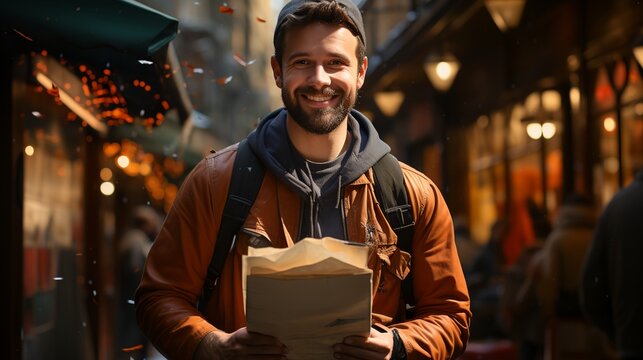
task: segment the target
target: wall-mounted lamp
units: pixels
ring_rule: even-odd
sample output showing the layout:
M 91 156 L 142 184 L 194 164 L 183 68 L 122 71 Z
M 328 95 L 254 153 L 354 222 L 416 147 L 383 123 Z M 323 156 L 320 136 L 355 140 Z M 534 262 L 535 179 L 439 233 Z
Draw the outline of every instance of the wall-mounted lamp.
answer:
M 459 70 L 460 65 L 457 59 L 451 54 L 448 53 L 441 56 L 429 55 L 424 62 L 423 67 L 426 74 L 435 89 L 445 92 L 449 90 Z
M 538 140 L 542 138 L 546 140 L 551 139 L 556 133 L 557 128 L 553 121 L 556 117 L 555 114 L 561 111 L 561 97 L 559 92 L 555 90 L 546 90 L 542 92 L 535 92 L 529 95 L 525 101 L 525 108 L 529 116 L 522 119 L 522 123 L 526 123 L 526 128 L 527 134 L 531 139 Z
M 374 97 L 375 102 L 382 113 L 386 116 L 390 117 L 395 116 L 398 112 L 400 107 L 404 100 L 404 93 L 401 91 L 380 91 L 375 94 Z
M 497 27 L 503 32 L 509 29 L 517 27 L 520 21 L 526 0 L 485 0 L 484 3 L 492 18 Z
M 641 34 L 635 41 L 634 43 L 633 52 L 636 59 L 640 66 L 643 68 L 643 34 Z
M 529 137 L 534 140 L 538 140 L 542 138 L 541 137 L 547 140 L 552 138 L 556 133 L 557 128 L 555 124 L 548 121 L 541 123 L 537 121 L 532 121 L 534 122 L 529 122 L 526 126 L 526 130 Z
M 543 111 L 537 116 L 528 116 L 522 119 L 522 122 L 526 123 L 527 134 L 530 138 L 539 142 L 541 174 L 541 179 L 543 208 L 546 212 L 548 208 L 548 184 L 547 182 L 548 178 L 546 140 L 553 138 L 556 133 L 556 125 L 552 122 L 545 119 L 552 119 L 547 116 L 547 112 Z

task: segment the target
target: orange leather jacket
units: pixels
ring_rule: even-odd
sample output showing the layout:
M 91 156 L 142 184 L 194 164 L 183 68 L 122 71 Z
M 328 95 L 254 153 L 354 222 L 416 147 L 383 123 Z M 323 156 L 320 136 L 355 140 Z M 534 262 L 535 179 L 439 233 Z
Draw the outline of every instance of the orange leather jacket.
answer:
M 185 180 L 149 254 L 141 282 L 136 294 L 137 317 L 141 329 L 162 353 L 171 359 L 191 359 L 199 343 L 206 334 L 216 329 L 231 332 L 245 325 L 242 291 L 241 258 L 258 239 L 267 238 L 273 247 L 290 247 L 297 239 L 300 215 L 300 198 L 267 170 L 257 198 L 226 262 L 217 286 L 203 314 L 196 308 L 213 250 L 225 201 L 237 144 L 203 159 Z M 367 236 L 374 237 L 369 258 L 369 266 L 373 271 L 373 324 L 398 329 L 409 359 L 449 359 L 464 351 L 469 333 L 470 313 L 468 292 L 455 247 L 452 219 L 446 204 L 435 184 L 421 173 L 401 163 L 416 221 L 412 245 L 413 283 L 416 305 L 414 319 L 404 320 L 400 294 L 401 280 L 410 272 L 411 255 L 396 248 L 397 238 L 377 204 L 371 170 L 343 188 L 343 202 L 347 232 L 351 241 L 365 243 Z

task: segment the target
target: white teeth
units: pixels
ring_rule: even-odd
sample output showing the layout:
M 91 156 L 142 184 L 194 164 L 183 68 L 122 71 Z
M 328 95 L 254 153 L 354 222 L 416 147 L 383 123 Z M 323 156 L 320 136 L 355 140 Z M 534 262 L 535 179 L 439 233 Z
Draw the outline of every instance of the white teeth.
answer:
M 319 96 L 311 95 L 305 95 L 306 98 L 310 100 L 319 102 L 328 101 L 333 97 L 331 96 L 327 96 L 317 95 Z

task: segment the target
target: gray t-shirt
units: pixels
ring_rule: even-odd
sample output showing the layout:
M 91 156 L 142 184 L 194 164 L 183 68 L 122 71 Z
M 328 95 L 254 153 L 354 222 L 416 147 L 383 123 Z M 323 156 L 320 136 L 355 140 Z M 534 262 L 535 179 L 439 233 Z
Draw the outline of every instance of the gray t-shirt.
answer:
M 341 203 L 341 191 L 342 183 L 335 181 L 339 174 L 346 153 L 343 153 L 335 159 L 327 162 L 319 163 L 306 160 L 300 156 L 297 162 L 310 177 L 315 186 L 314 196 L 304 201 L 303 218 L 301 224 L 300 238 L 309 237 L 314 237 L 316 238 L 328 236 L 339 239 L 346 240 L 344 225 L 343 209 Z M 333 183 L 337 186 L 334 189 Z

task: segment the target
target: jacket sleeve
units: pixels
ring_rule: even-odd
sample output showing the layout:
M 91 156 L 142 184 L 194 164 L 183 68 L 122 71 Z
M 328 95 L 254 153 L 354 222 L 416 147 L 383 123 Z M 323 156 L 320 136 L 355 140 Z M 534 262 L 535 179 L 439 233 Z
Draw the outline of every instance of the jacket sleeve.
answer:
M 214 247 L 214 237 L 218 230 L 218 220 L 221 210 L 215 210 L 214 204 L 221 201 L 223 196 L 212 190 L 214 183 L 227 187 L 229 179 L 220 179 L 221 175 L 214 168 L 215 161 L 208 157 L 200 162 L 187 177 L 181 187 L 148 256 L 140 284 L 135 297 L 137 320 L 143 332 L 163 355 L 171 359 L 192 359 L 197 346 L 206 334 L 214 330 L 214 326 L 207 322 L 196 308 L 197 300 L 201 293 L 207 269 Z
M 412 269 L 414 294 L 416 305 L 413 319 L 391 326 L 398 329 L 406 350 L 408 359 L 448 359 L 455 358 L 464 351 L 469 335 L 470 316 L 471 318 L 469 295 L 455 245 L 452 219 L 444 199 L 435 184 L 422 174 L 403 165 L 410 199 L 414 206 L 415 220 L 416 224 L 412 247 Z
M 608 220 L 609 212 L 609 205 L 596 227 L 593 238 L 586 256 L 581 277 L 580 292 L 580 303 L 583 313 L 596 325 L 608 334 L 612 334 L 612 319 L 611 300 L 609 288 L 608 261 L 607 257 L 609 251 L 607 247 L 607 242 L 609 238 Z

